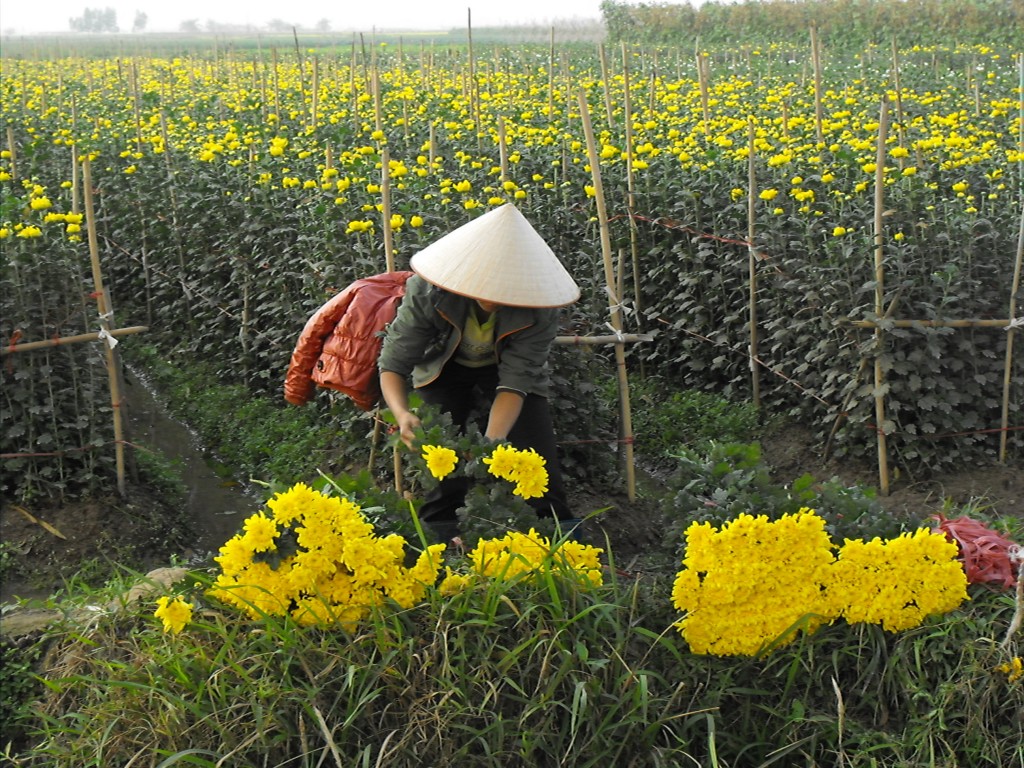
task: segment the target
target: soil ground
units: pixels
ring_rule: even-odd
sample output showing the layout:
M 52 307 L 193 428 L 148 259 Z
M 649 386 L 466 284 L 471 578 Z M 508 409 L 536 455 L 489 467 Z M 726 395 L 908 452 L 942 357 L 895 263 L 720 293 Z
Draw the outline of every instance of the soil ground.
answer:
M 5 602 L 14 597 L 44 597 L 60 589 L 72 578 L 100 580 L 119 562 L 141 571 L 169 564 L 172 556 L 188 556 L 189 531 L 178 510 L 141 489 L 132 489 L 124 500 L 116 494 L 84 502 L 26 508 L 6 503 L 0 513 L 4 550 L 2 598 Z M 956 517 L 967 503 L 984 507 L 985 518 L 1024 518 L 1024 465 L 1019 460 L 1008 466 L 967 467 L 926 480 L 892 478 L 889 495 L 879 500 L 892 513 L 922 522 L 945 507 L 947 516 Z M 659 481 L 644 472 L 639 472 L 637 497 L 630 501 L 624 488 L 597 495 L 578 488 L 571 502 L 580 514 L 606 509 L 590 526 L 588 538 L 601 546 L 607 537 L 620 564 L 625 565 L 660 547 L 662 532 Z M 809 447 L 807 436 L 793 430 L 777 433 L 762 442 L 762 456 L 782 485 L 808 472 L 822 481 L 836 476 L 849 485 L 878 487 L 878 479 L 872 467 L 835 463 L 824 465 Z

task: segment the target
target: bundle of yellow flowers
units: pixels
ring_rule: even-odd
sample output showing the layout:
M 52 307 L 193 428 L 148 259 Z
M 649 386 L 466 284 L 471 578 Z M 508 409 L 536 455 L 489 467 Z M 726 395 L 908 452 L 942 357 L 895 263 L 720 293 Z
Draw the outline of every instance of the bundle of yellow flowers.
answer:
M 511 532 L 500 538 L 481 540 L 469 555 L 472 576 L 463 576 L 449 572 L 440 587 L 442 594 L 450 594 L 458 591 L 471 583 L 473 575 L 502 580 L 509 580 L 528 574 L 565 571 L 575 576 L 581 585 L 597 587 L 604 583 L 600 560 L 602 549 L 572 541 L 565 541 L 553 548 L 549 539 L 530 529 L 527 533 Z
M 510 446 L 500 445 L 495 448 L 490 457 L 484 458 L 483 462 L 487 465 L 490 474 L 515 484 L 514 494 L 525 499 L 542 497 L 547 491 L 548 477 L 544 458 L 532 449 L 520 450 Z
M 245 520 L 244 530 L 225 543 L 216 559 L 222 571 L 209 592 L 219 600 L 238 607 L 253 618 L 288 614 L 301 624 L 338 623 L 349 629 L 387 599 L 407 608 L 420 601 L 437 578 L 444 545 L 435 545 L 422 552 L 412 567 L 404 567 L 406 539 L 395 534 L 378 537 L 358 506 L 348 499 L 324 495 L 300 482 L 267 502 L 268 514 L 262 511 Z
M 682 570 L 677 574 L 672 594 L 673 604 L 686 615 L 676 623 L 694 653 L 722 655 L 757 655 L 771 644 L 791 642 L 798 627 L 809 633 L 842 617 L 849 623 L 876 623 L 892 633 L 920 625 L 929 616 L 951 611 L 967 599 L 967 578 L 958 559 L 957 546 L 942 535 L 923 528 L 888 541 L 847 540 L 837 551 L 825 531 L 824 522 L 813 510 L 805 509 L 770 522 L 766 516 L 741 515 L 718 530 L 707 523 L 693 523 L 686 532 L 687 548 Z
M 877 537 L 867 542 L 860 540 L 847 541 L 839 550 L 839 557 L 833 568 L 832 601 L 847 622 L 880 624 L 888 631 L 895 632 L 919 626 L 927 616 L 949 612 L 968 599 L 966 573 L 959 559 L 958 545 L 944 536 L 922 528 L 911 534 L 902 534 L 898 538 L 883 541 Z
M 771 522 L 765 515 L 754 517 L 743 513 L 717 530 L 709 523 L 693 523 L 686 531 L 687 547 L 682 569 L 677 575 L 672 592 L 673 606 L 687 614 L 676 624 L 693 651 L 699 654 L 728 655 L 754 655 L 805 619 L 804 630 L 810 632 L 832 617 L 824 588 L 830 580 L 831 544 L 822 519 L 809 510 L 805 509 Z
M 504 444 L 498 444 L 489 455 L 482 459 L 490 475 L 508 481 L 514 485 L 513 494 L 524 499 L 539 498 L 547 492 L 548 474 L 545 464 L 545 459 L 532 449 L 520 449 Z M 435 445 L 424 445 L 421 454 L 431 475 L 438 480 L 443 479 L 454 471 L 458 463 L 458 454 L 451 448 Z

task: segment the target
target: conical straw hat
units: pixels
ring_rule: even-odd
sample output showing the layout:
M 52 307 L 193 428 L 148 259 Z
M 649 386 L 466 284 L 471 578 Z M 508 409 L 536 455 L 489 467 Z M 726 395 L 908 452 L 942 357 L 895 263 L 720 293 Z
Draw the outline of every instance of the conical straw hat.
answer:
M 507 203 L 458 228 L 431 244 L 411 258 L 411 268 L 428 282 L 459 295 L 510 306 L 535 307 L 560 307 L 576 301 L 580 295 L 579 288 L 548 245 L 515 206 Z

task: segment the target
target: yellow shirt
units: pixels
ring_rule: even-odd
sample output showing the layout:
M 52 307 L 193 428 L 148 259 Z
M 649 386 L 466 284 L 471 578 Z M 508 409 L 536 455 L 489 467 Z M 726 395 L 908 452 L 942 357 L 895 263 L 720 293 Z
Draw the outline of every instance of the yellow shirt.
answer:
M 462 338 L 454 358 L 455 362 L 463 366 L 475 368 L 497 364 L 495 345 L 495 313 L 491 313 L 484 322 L 480 323 L 475 307 L 468 313 L 463 330 Z

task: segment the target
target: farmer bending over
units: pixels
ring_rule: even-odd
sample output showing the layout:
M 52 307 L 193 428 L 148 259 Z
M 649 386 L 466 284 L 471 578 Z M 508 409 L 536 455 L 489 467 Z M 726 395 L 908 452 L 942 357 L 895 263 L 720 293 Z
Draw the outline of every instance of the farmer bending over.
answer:
M 396 419 L 402 441 L 411 448 L 420 419 L 408 408 L 407 378 L 424 401 L 451 415 L 454 424 L 463 430 L 474 409 L 488 414 L 484 435 L 491 441 L 507 441 L 519 449 L 532 448 L 544 458 L 549 477 L 547 494 L 530 502 L 540 516 L 555 516 L 564 525 L 577 523 L 569 510 L 559 465 L 549 406 L 548 356 L 558 328 L 558 308 L 578 300 L 581 291 L 547 244 L 514 206 L 506 204 L 449 233 L 413 256 L 406 292 L 393 323 L 388 326 L 378 363 L 382 396 Z M 441 541 L 449 541 L 458 531 L 457 510 L 464 505 L 468 482 L 467 478 L 446 478 L 425 500 L 419 514 Z

